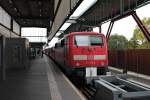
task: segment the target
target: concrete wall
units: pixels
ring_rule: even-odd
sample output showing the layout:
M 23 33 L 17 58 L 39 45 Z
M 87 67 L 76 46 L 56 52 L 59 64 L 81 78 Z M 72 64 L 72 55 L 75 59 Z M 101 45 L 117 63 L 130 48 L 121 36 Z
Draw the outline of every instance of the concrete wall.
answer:
M 70 10 L 74 8 L 77 3 L 78 0 L 66 0 L 62 0 L 59 8 L 55 18 L 54 21 L 52 28 L 50 31 L 51 33 L 49 37 L 49 40 L 53 39 L 52 38 L 63 23 L 66 17 L 67 19 L 67 15 L 71 14 L 70 13 Z M 58 0 L 55 1 L 55 7 L 57 5 L 58 1 Z M 71 3 L 69 2 L 71 1 Z
M 71 9 L 73 9 L 78 2 L 80 0 L 70 0 L 71 4 Z
M 20 32 L 20 28 L 19 24 L 15 21 L 13 19 L 13 31 L 17 33 L 19 36 Z
M 12 23 L 13 25 L 12 29 L 11 28 L 11 19 L 12 19 L 10 15 L 0 6 L 0 34 L 5 36 L 6 37 L 19 37 L 20 31 L 20 26 L 14 19 Z M 11 30 L 13 30 L 11 31 L 9 30 Z
M 54 8 L 54 12 L 55 14 L 58 4 L 59 0 L 55 0 L 54 3 L 55 4 Z
M 0 7 L 0 23 L 9 28 L 10 28 L 11 19 L 10 14 L 9 16 L 7 12 L 3 10 L 4 9 Z
M 9 30 L 3 26 L 0 25 L 0 35 L 4 35 L 6 37 L 18 37 L 18 38 L 20 37 L 13 32 Z

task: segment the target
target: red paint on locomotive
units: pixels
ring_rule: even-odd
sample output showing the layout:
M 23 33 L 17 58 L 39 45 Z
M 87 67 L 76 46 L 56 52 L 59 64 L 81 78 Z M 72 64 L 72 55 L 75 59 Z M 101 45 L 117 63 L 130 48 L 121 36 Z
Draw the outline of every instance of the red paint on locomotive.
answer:
M 80 76 L 86 76 L 86 69 L 89 68 L 96 68 L 97 73 L 98 75 L 103 74 L 105 74 L 107 69 L 108 63 L 107 43 L 106 40 L 105 36 L 101 33 L 89 32 L 73 32 L 65 36 L 56 43 L 55 46 L 46 51 L 46 52 L 50 52 L 47 54 L 52 57 L 55 61 L 63 67 L 68 74 L 75 74 Z

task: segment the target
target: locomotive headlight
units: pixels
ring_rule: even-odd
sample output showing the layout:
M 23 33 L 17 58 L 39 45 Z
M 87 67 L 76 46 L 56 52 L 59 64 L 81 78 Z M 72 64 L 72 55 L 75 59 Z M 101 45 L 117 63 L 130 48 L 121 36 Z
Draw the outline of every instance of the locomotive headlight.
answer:
M 73 60 L 87 60 L 87 55 L 74 55 L 73 58 Z

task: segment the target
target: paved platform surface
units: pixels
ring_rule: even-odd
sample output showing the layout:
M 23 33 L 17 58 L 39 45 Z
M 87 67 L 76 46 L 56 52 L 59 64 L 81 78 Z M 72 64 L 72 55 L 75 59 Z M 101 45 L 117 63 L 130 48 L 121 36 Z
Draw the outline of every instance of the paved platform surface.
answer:
M 81 100 L 81 98 L 68 83 L 60 71 L 56 66 L 50 59 L 45 56 L 42 58 L 39 57 L 34 60 L 32 60 L 29 68 L 25 70 L 21 69 L 18 69 L 7 71 L 6 80 L 4 81 L 0 81 L 0 100 Z
M 50 69 L 48 73 L 49 83 L 51 92 L 51 96 L 53 100 L 85 100 L 85 96 L 84 98 L 81 94 L 72 84 L 63 74 L 53 61 L 51 60 L 47 57 L 45 57 L 46 64 L 49 64 L 50 67 L 47 68 L 51 68 Z M 53 77 L 51 75 L 52 73 Z
M 5 81 L 0 81 L 0 100 L 51 100 L 49 88 L 47 74 L 46 69 L 44 65 L 44 59 L 43 59 L 38 58 L 32 61 L 29 68 L 25 70 L 23 69 L 16 69 L 8 71 L 7 70 L 6 79 Z

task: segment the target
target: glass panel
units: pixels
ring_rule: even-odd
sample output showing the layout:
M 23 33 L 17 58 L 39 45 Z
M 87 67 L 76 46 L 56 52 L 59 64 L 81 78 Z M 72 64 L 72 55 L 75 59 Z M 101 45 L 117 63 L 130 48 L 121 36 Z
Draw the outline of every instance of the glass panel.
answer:
M 102 37 L 98 36 L 90 36 L 90 44 L 93 45 L 101 45 L 103 42 Z
M 75 44 L 78 46 L 95 46 L 93 45 L 98 46 L 99 46 L 103 44 L 103 40 L 101 36 L 97 35 L 76 35 L 75 38 Z
M 87 46 L 91 43 L 89 43 L 89 39 L 88 36 L 82 35 L 77 35 L 79 36 L 75 36 L 75 44 L 78 46 Z
M 22 28 L 22 36 L 45 36 L 46 38 L 47 34 L 47 29 L 45 28 Z
M 15 21 L 13 19 L 13 31 L 17 33 L 18 34 L 20 34 L 20 28 L 19 24 Z
M 23 37 L 29 39 L 29 42 L 47 42 L 47 37 Z
M 1 6 L 0 8 L 0 23 L 7 27 L 8 28 L 10 28 L 11 17 L 10 16 Z

